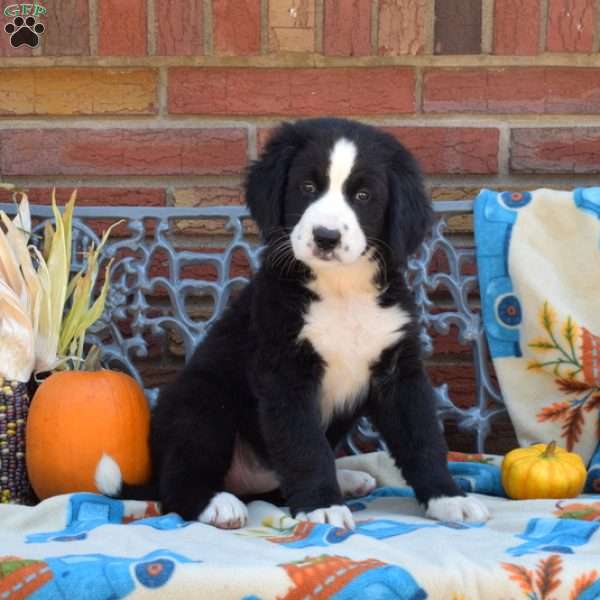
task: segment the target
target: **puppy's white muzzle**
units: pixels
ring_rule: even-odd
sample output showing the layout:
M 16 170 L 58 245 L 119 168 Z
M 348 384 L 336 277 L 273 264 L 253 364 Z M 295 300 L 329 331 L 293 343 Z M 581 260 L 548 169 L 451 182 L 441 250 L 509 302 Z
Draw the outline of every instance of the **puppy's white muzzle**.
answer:
M 293 230 L 291 236 L 292 247 L 295 257 L 310 266 L 322 265 L 328 263 L 352 264 L 363 254 L 367 246 L 367 240 L 358 221 L 356 214 L 348 204 L 342 194 L 329 191 L 323 196 L 308 207 Z

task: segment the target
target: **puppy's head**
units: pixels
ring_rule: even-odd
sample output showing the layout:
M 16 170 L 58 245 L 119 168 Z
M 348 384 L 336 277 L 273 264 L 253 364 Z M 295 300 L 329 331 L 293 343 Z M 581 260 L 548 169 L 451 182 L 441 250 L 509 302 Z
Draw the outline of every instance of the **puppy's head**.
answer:
M 247 204 L 267 243 L 288 242 L 294 257 L 312 268 L 325 268 L 354 263 L 374 245 L 398 264 L 403 264 L 422 242 L 431 223 L 432 215 L 431 206 L 424 191 L 422 178 L 414 157 L 393 137 L 367 125 L 340 119 L 314 119 L 284 124 L 275 130 L 258 160 L 250 168 L 246 184 Z

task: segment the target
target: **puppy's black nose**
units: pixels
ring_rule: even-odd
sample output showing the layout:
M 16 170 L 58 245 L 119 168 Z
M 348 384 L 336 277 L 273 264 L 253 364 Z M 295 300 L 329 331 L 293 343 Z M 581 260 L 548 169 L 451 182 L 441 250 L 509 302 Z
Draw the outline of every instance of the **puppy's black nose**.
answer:
M 332 250 L 339 244 L 341 237 L 341 232 L 336 229 L 330 229 L 323 227 L 317 227 L 313 229 L 313 235 L 315 243 L 319 249 L 326 251 Z

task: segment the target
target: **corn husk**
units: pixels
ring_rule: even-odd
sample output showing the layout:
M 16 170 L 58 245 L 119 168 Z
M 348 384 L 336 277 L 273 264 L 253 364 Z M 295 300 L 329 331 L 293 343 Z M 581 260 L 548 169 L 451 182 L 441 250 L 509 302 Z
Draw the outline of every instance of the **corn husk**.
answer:
M 34 334 L 30 318 L 22 306 L 20 300 L 15 293 L 7 284 L 0 280 L 0 377 L 14 381 L 25 382 L 29 380 L 34 367 L 35 360 L 34 347 Z
M 105 280 L 98 296 L 94 300 L 94 291 L 99 269 L 100 254 L 115 224 L 104 233 L 98 248 L 91 247 L 87 253 L 86 266 L 70 279 L 73 212 L 77 193 L 73 193 L 62 214 L 56 204 L 55 192 L 53 191 L 52 204 L 55 225 L 45 224 L 42 252 L 28 245 L 31 227 L 31 220 L 27 196 L 22 192 L 16 218 L 12 221 L 2 212 L 0 219 L 6 233 L 0 227 L 0 282 L 4 285 L 0 290 L 1 307 L 4 311 L 0 340 L 0 376 L 21 381 L 28 381 L 32 368 L 37 373 L 62 368 L 83 368 L 85 335 L 88 328 L 102 315 L 109 289 L 109 272 L 112 261 L 106 267 Z M 13 360 L 7 362 L 1 358 L 6 354 L 13 355 Z M 15 189 L 9 184 L 0 184 L 7 189 Z M 11 373 L 4 373 L 4 364 Z M 29 351 L 25 351 L 28 343 Z

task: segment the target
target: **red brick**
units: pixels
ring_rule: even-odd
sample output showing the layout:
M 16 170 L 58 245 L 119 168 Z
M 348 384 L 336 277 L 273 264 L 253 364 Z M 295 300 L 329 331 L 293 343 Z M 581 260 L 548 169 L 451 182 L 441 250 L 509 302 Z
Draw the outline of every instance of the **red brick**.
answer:
M 245 167 L 247 158 L 247 137 L 244 129 L 188 129 L 151 129 L 139 130 L 117 129 L 48 129 L 8 130 L 0 131 L 0 171 L 5 175 L 211 175 L 238 173 Z
M 241 186 L 196 186 L 188 188 L 177 188 L 174 194 L 176 207 L 219 206 L 241 206 L 243 202 L 243 195 Z M 227 230 L 227 219 L 215 218 L 208 218 L 204 219 L 181 219 L 174 222 L 177 231 L 189 236 L 210 235 L 221 235 L 230 236 L 231 232 Z M 255 224 L 249 219 L 245 219 L 243 223 L 245 234 L 256 234 Z
M 146 54 L 147 45 L 146 0 L 101 0 L 98 4 L 98 51 L 101 56 L 140 56 Z
M 441 335 L 432 330 L 430 333 L 433 344 L 433 355 L 432 360 L 440 359 L 442 357 L 446 360 L 449 356 L 460 357 L 463 359 L 472 357 L 472 350 L 470 344 L 460 344 L 458 337 L 458 328 L 452 327 L 449 333 L 445 335 Z
M 600 174 L 600 127 L 581 127 L 579 128 L 555 128 L 513 129 L 511 133 L 511 151 L 510 164 L 512 172 L 542 173 Z
M 157 25 L 157 43 L 156 54 L 165 55 L 187 56 L 200 55 L 204 54 L 203 43 L 203 0 L 161 0 L 155 3 Z
M 240 186 L 197 186 L 188 188 L 177 188 L 174 193 L 175 197 L 175 206 L 187 207 L 206 206 L 239 206 L 243 204 L 243 198 L 242 191 Z
M 128 188 L 69 186 L 56 188 L 56 197 L 58 205 L 64 205 L 69 199 L 73 191 L 77 188 L 77 196 L 76 205 L 81 207 L 86 206 L 122 206 L 145 207 L 161 207 L 166 205 L 166 190 L 156 188 Z M 26 190 L 29 200 L 32 204 L 50 204 L 52 195 L 52 188 L 46 187 L 34 187 L 24 186 Z M 99 235 L 105 231 L 114 223 L 114 219 L 90 219 L 85 221 L 89 227 Z M 128 237 L 131 233 L 125 225 L 121 225 L 112 230 L 111 238 L 121 238 Z M 11 195 L 4 190 L 0 190 L 0 202 L 11 202 Z M 150 235 L 154 230 L 154 223 L 150 221 L 146 225 L 147 231 Z
M 594 33 L 596 22 L 595 0 L 549 0 L 547 28 L 547 49 L 552 52 L 591 52 L 593 48 Z
M 213 0 L 213 22 L 214 26 L 213 39 L 214 50 L 217 54 L 228 55 L 250 55 L 260 53 L 260 0 Z
M 383 68 L 296 68 L 290 69 L 274 68 L 252 69 L 239 68 L 221 69 L 187 68 L 171 68 L 169 75 L 168 105 L 170 113 L 218 115 L 266 115 L 301 116 L 331 114 L 346 115 L 370 115 L 408 113 L 414 111 L 415 105 L 414 89 L 415 83 L 414 71 L 410 68 L 387 67 Z
M 524 2 L 520 0 L 495 0 L 494 9 L 494 53 L 505 55 L 533 55 L 538 54 L 538 48 L 541 17 L 540 0 L 528 0 Z
M 344 56 L 362 56 L 371 54 L 371 0 L 355 0 L 351 2 L 347 0 L 325 0 L 324 12 L 323 50 L 325 55 Z
M 530 68 L 472 69 L 453 70 L 449 69 L 429 70 L 424 75 L 423 108 L 425 112 L 542 113 L 552 114 L 565 113 L 600 113 L 600 68 L 553 68 L 534 67 Z
M 73 190 L 77 187 L 77 206 L 166 206 L 166 193 L 164 189 L 152 188 L 130 188 L 69 186 L 56 188 L 57 203 L 61 205 L 67 202 Z M 48 187 L 31 187 L 25 186 L 31 204 L 49 204 L 51 200 L 52 188 Z M 0 190 L 0 202 L 10 201 L 10 196 L 7 192 Z
M 434 127 L 395 127 L 385 129 L 391 133 L 415 155 L 425 173 L 430 174 L 440 173 L 487 174 L 497 173 L 498 167 L 498 155 L 499 132 L 494 128 Z
M 0 80 L 0 115 L 66 115 L 89 114 L 151 114 L 156 112 L 156 96 L 157 70 L 147 69 L 77 68 L 59 68 L 51 67 L 30 69 L 22 68 L 5 69 Z
M 482 30 L 483 4 L 482 0 L 435 0 L 434 39 L 434 54 L 452 54 L 456 55 L 469 54 L 480 54 L 482 49 Z
M 497 173 L 498 167 L 497 159 L 499 139 L 499 131 L 493 128 L 437 127 L 384 127 L 383 129 L 393 135 L 415 155 L 425 173 L 430 174 L 442 173 L 489 174 Z M 257 137 L 257 151 L 260 153 L 273 129 L 272 127 L 258 128 Z
M 45 33 L 41 36 L 42 54 L 46 56 L 61 55 L 81 56 L 90 54 L 89 39 L 89 0 L 56 0 L 48 4 L 47 13 L 42 21 L 46 28 Z
M 268 5 L 269 49 L 273 52 L 313 52 L 315 44 L 315 0 L 269 0 Z
M 414 55 L 423 53 L 425 40 L 425 21 L 427 9 L 427 0 L 381 0 L 379 7 L 379 55 Z
M 473 364 L 459 363 L 454 363 L 436 364 L 434 358 L 428 364 L 427 370 L 434 385 L 438 385 L 447 384 L 449 395 L 453 402 L 458 406 L 462 408 L 468 408 L 475 404 L 476 395 L 475 376 Z

